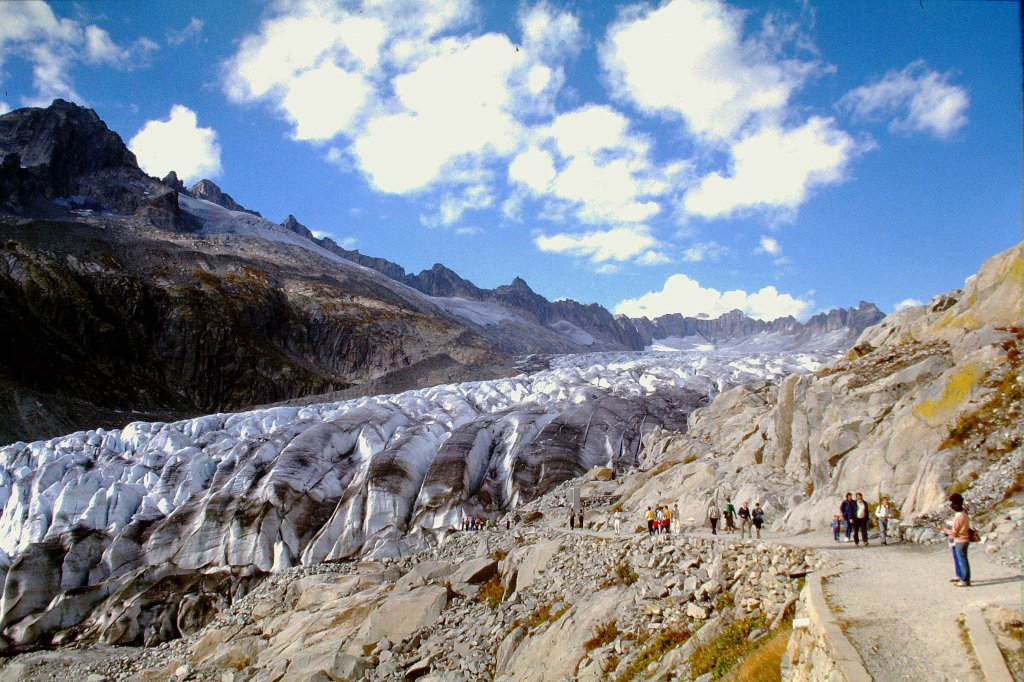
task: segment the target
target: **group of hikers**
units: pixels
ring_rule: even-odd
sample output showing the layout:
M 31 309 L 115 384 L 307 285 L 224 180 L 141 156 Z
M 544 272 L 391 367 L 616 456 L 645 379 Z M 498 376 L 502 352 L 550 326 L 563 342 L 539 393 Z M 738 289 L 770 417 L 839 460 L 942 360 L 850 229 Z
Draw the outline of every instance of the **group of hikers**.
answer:
M 712 499 L 707 508 L 707 517 L 711 527 L 712 535 L 717 535 L 719 521 L 724 518 L 725 524 L 722 532 L 740 532 L 742 538 L 760 538 L 764 519 L 764 511 L 761 507 L 759 502 L 755 502 L 754 507 L 750 508 L 748 501 L 744 501 L 739 510 L 734 506 L 730 497 L 726 497 L 724 508 L 719 508 L 716 502 Z M 735 519 L 739 520 L 739 528 L 736 527 Z
M 671 525 L 673 517 L 678 517 L 678 505 L 671 508 L 666 505 L 657 505 L 652 509 L 649 505 L 645 512 L 645 518 L 649 535 L 666 535 L 671 534 Z
M 865 501 L 861 492 L 857 492 L 855 500 L 853 493 L 847 492 L 839 507 L 839 513 L 835 514 L 832 521 L 832 529 L 835 542 L 850 542 L 852 533 L 854 543 L 859 546 L 862 539 L 865 547 L 869 545 L 867 532 L 871 514 L 870 505 Z M 890 521 L 896 518 L 895 508 L 891 505 L 888 497 L 884 497 L 873 512 L 878 524 L 881 544 L 886 546 Z M 840 531 L 845 529 L 845 536 L 841 540 Z
M 487 519 L 477 516 L 468 516 L 463 518 L 462 525 L 462 530 L 468 531 L 471 530 L 476 531 L 490 528 L 495 524 L 491 519 Z

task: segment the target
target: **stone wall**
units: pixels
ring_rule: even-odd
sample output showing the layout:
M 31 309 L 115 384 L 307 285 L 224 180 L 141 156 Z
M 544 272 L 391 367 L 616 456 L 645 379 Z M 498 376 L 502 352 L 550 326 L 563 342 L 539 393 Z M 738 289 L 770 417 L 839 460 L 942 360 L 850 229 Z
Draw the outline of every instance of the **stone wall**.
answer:
M 782 660 L 782 682 L 870 682 L 872 678 L 867 671 L 858 653 L 842 631 L 826 602 L 822 585 L 825 575 L 816 574 L 809 577 L 798 602 L 797 613 L 793 623 L 793 631 L 787 651 Z

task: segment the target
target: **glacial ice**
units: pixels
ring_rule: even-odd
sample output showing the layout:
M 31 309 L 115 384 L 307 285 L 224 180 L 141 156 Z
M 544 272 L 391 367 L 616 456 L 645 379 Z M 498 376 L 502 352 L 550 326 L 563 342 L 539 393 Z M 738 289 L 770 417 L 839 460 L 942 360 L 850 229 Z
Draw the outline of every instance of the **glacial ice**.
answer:
M 490 514 L 510 509 L 597 465 L 623 467 L 635 463 L 642 435 L 657 425 L 684 430 L 688 413 L 727 387 L 752 380 L 777 380 L 787 373 L 812 370 L 832 357 L 828 352 L 743 353 L 716 351 L 600 353 L 549 358 L 547 369 L 503 379 L 436 386 L 402 393 L 305 406 L 284 406 L 163 423 L 134 422 L 118 430 L 97 429 L 31 443 L 16 443 L 0 449 L 0 563 L 8 572 L 0 608 L 0 630 L 44 609 L 56 598 L 96 599 L 145 567 L 169 565 L 184 571 L 246 566 L 265 571 L 328 559 L 401 554 L 420 548 L 437 531 L 457 526 L 465 514 Z

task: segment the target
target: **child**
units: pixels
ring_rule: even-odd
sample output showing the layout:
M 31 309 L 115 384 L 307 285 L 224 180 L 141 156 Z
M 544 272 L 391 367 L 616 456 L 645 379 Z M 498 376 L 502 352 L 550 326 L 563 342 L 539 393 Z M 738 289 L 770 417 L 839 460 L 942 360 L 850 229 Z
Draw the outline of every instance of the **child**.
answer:
M 833 532 L 834 538 L 834 542 L 839 543 L 840 541 L 840 533 L 842 518 L 840 514 L 835 514 L 831 525 Z

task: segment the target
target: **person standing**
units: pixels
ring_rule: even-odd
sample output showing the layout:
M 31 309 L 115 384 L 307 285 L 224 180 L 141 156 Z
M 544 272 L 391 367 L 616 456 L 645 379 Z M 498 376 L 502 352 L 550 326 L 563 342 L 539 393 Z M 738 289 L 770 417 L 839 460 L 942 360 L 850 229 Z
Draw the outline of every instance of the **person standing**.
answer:
M 834 538 L 834 542 L 839 543 L 840 541 L 840 533 L 842 521 L 842 518 L 840 514 L 834 514 L 833 519 L 831 525 L 833 532 Z
M 751 514 L 752 523 L 756 530 L 756 536 L 759 540 L 761 536 L 760 534 L 763 522 L 764 512 L 760 506 L 759 502 L 756 502 Z
M 655 524 L 656 528 L 656 534 L 661 536 L 664 532 L 664 528 L 665 514 L 664 509 L 660 504 L 656 508 Z
M 714 500 L 712 499 L 708 507 L 707 515 L 710 522 L 712 535 L 717 535 L 717 526 L 720 516 L 720 511 Z
M 582 506 L 578 512 L 577 519 L 577 524 L 579 529 L 582 530 L 584 529 L 584 512 Z
M 736 509 L 732 503 L 730 497 L 726 497 L 726 504 L 723 513 L 725 521 L 725 531 L 730 532 L 735 532 L 734 517 L 736 513 Z
M 889 520 L 894 517 L 894 511 L 889 502 L 889 497 L 883 497 L 875 512 L 876 518 L 878 523 L 881 540 L 881 545 L 887 545 L 887 537 Z
M 649 505 L 646 511 L 645 516 L 647 523 L 649 535 L 654 536 L 654 529 L 655 515 L 651 507 Z
M 968 549 L 971 539 L 970 519 L 963 504 L 963 497 L 957 493 L 953 493 L 949 499 L 951 509 L 954 513 L 952 518 L 948 521 L 946 527 L 942 528 L 951 542 L 955 568 L 958 580 L 954 585 L 958 587 L 969 587 L 971 583 L 971 577 L 968 554 Z
M 843 518 L 845 526 L 845 542 L 850 542 L 851 538 L 851 533 L 853 529 L 856 506 L 851 492 L 847 492 L 840 506 L 840 512 Z
M 575 514 L 571 506 L 569 509 L 569 525 L 570 529 L 575 529 Z
M 867 503 L 863 498 L 862 493 L 858 492 L 856 495 L 854 517 L 854 532 L 853 532 L 855 544 L 859 546 L 861 537 L 863 539 L 865 548 L 868 546 L 867 528 L 869 517 L 869 507 Z
M 613 517 L 614 529 L 616 535 L 620 534 L 622 513 L 618 508 L 614 513 Z
M 751 530 L 751 512 L 747 501 L 744 502 L 737 512 L 740 523 L 741 538 L 752 537 Z
M 664 523 L 665 531 L 667 535 L 671 535 L 671 527 L 673 515 L 672 510 L 666 505 L 664 508 L 665 519 Z

